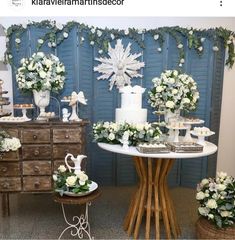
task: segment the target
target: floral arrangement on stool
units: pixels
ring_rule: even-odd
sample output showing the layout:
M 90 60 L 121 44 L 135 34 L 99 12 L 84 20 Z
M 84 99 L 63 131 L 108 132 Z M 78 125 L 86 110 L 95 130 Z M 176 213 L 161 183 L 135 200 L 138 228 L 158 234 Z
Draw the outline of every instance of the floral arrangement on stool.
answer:
M 153 108 L 155 108 L 158 110 L 165 110 L 165 121 L 168 122 L 168 118 L 173 117 L 177 114 L 180 115 L 180 110 L 191 111 L 196 110 L 197 104 L 199 98 L 199 94 L 195 80 L 190 76 L 185 73 L 181 73 L 177 70 L 166 70 L 161 73 L 160 77 L 156 77 L 152 79 L 154 87 L 149 91 L 149 102 Z
M 199 206 L 198 210 L 200 217 L 196 224 L 196 231 L 198 239 L 235 239 L 235 177 L 229 176 L 223 172 L 217 174 L 216 178 L 212 178 L 204 179 L 198 184 L 196 198 L 199 203 Z
M 33 92 L 35 104 L 40 108 L 40 112 L 39 116 L 45 112 L 45 107 L 49 105 L 50 97 L 50 91 L 57 92 L 63 88 L 65 80 L 65 68 L 63 63 L 61 63 L 58 57 L 52 54 L 47 55 L 42 52 L 38 52 L 33 54 L 30 58 L 22 58 L 20 62 L 21 64 L 19 68 L 17 69 L 16 80 L 18 84 L 18 88 L 24 92 Z

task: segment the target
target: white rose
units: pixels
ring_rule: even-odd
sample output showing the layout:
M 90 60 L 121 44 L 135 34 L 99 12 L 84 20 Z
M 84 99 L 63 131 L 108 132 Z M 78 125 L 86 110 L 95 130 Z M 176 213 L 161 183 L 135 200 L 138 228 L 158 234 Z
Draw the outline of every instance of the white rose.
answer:
M 63 32 L 63 36 L 64 38 L 68 38 L 69 34 L 67 32 Z
M 84 37 L 81 37 L 81 42 L 82 42 L 86 39 Z
M 176 70 L 174 70 L 173 73 L 174 76 L 178 76 L 178 71 Z
M 124 31 L 125 35 L 128 35 L 129 33 L 129 29 L 127 29 Z
M 21 43 L 21 40 L 18 38 L 16 38 L 15 41 L 17 44 Z
M 46 72 L 45 73 L 42 69 L 39 73 L 40 77 L 44 79 L 46 76 L 47 75 Z
M 91 40 L 90 45 L 94 45 L 94 41 L 92 41 Z
M 77 175 L 79 179 L 79 180 L 84 181 L 84 182 L 88 180 L 88 176 L 82 171 L 80 171 Z
M 110 36 L 112 40 L 115 38 L 114 34 L 111 33 Z
M 38 39 L 38 43 L 41 44 L 45 43 L 44 42 L 44 40 L 42 39 Z
M 84 186 L 86 182 L 81 180 L 79 180 L 79 185 L 83 186 L 83 184 Z
M 52 174 L 54 175 L 52 176 L 54 181 L 57 181 L 58 179 L 56 174 Z
M 105 123 L 104 121 L 103 127 L 105 128 L 109 128 L 110 124 L 107 120 Z
M 77 179 L 77 176 L 70 176 L 68 177 L 67 177 L 66 181 L 66 185 L 69 187 L 73 187 L 76 183 Z
M 56 72 L 59 73 L 61 73 L 63 71 L 61 67 L 57 66 L 56 68 Z
M 168 79 L 169 83 L 174 84 L 175 83 L 175 79 L 174 78 L 170 78 Z
M 172 92 L 173 95 L 175 95 L 179 92 L 178 91 L 177 89 L 173 89 Z
M 115 137 L 114 133 L 110 133 L 108 137 L 111 141 L 115 139 Z
M 206 204 L 207 207 L 211 209 L 216 209 L 217 208 L 217 204 L 215 200 L 213 199 L 209 199 L 207 203 Z
M 227 177 L 227 173 L 225 172 L 218 172 L 217 175 L 218 177 L 223 179 Z
M 208 179 L 204 178 L 206 179 L 202 179 L 201 184 L 203 186 L 209 183 Z
M 180 59 L 180 63 L 182 64 L 186 61 L 183 59 L 184 58 Z
M 161 92 L 163 91 L 163 87 L 161 86 L 157 86 L 156 88 L 156 92 L 160 93 Z
M 166 103 L 166 107 L 171 109 L 174 108 L 175 104 L 173 101 L 167 101 Z
M 42 52 L 38 52 L 37 55 L 38 56 L 42 58 L 46 55 Z
M 206 41 L 205 40 L 205 38 L 203 37 L 199 40 L 202 42 Z
M 101 48 L 98 52 L 100 53 L 98 54 L 102 54 L 103 52 L 103 50 Z
M 203 51 L 203 47 L 201 45 L 199 48 L 198 46 L 198 51 L 202 52 Z
M 226 189 L 226 186 L 223 184 L 216 184 L 216 189 L 220 191 L 222 191 Z
M 154 40 L 158 40 L 159 36 L 157 33 L 155 36 L 154 34 Z
M 183 98 L 182 101 L 182 103 L 186 104 L 190 103 L 190 99 L 188 98 Z
M 208 215 L 209 211 L 209 209 L 205 207 L 199 207 L 198 210 L 201 215 L 206 216 Z
M 223 217 L 230 217 L 231 215 L 232 214 L 228 211 L 221 211 L 220 215 Z
M 217 46 L 213 46 L 213 51 L 219 51 L 219 48 Z
M 52 64 L 52 61 L 50 59 L 46 59 L 45 61 L 45 65 L 49 68 Z
M 100 37 L 101 37 L 102 33 L 102 31 L 98 30 L 97 31 L 97 36 Z
M 60 23 L 56 23 L 56 27 L 60 30 L 64 29 L 63 28 L 63 25 Z
M 157 47 L 157 51 L 160 52 L 163 50 L 159 47 L 158 49 Z
M 144 125 L 142 124 L 136 124 L 136 128 L 138 131 L 142 131 L 144 129 Z
M 62 173 L 66 171 L 66 167 L 64 165 L 60 165 L 58 169 L 58 171 Z
M 177 48 L 181 49 L 182 47 L 183 49 L 183 44 L 178 44 Z
M 212 214 L 208 214 L 208 218 L 210 219 L 214 219 L 214 215 Z
M 205 194 L 201 191 L 196 194 L 196 199 L 199 200 L 203 200 L 205 198 Z

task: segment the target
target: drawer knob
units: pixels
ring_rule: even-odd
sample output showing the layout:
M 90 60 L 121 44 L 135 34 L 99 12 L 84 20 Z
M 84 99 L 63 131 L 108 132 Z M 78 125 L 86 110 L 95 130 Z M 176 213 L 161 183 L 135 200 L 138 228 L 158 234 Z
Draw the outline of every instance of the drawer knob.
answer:
M 4 174 L 5 173 L 7 172 L 7 167 L 2 167 L 1 170 Z
M 69 139 L 69 135 L 67 133 L 65 136 L 66 139 Z
M 37 139 L 37 135 L 33 135 L 33 139 L 36 140 Z
M 10 186 L 11 185 L 7 182 L 6 182 L 2 184 L 2 186 L 4 189 L 8 189 Z
M 35 150 L 34 153 L 35 156 L 38 156 L 39 154 L 39 150 Z
M 40 181 L 39 183 L 38 181 L 34 183 L 35 188 L 38 188 L 40 185 Z
M 38 173 L 40 170 L 39 166 L 34 166 L 34 172 Z

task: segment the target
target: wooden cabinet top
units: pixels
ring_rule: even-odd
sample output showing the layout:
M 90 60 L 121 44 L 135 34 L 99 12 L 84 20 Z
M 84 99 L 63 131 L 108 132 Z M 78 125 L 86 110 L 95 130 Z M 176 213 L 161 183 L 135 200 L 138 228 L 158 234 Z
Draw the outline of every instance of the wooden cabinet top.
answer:
M 10 122 L 1 122 L 0 125 L 1 128 L 18 127 L 23 127 L 25 128 L 30 127 L 28 128 L 37 127 L 55 127 L 59 126 L 58 127 L 62 126 L 71 127 L 82 126 L 82 127 L 89 124 L 89 121 L 87 120 L 83 120 L 79 122 L 66 122 L 66 123 L 59 120 L 55 121 L 51 121 L 47 122 L 36 121 L 20 122 L 8 123 Z

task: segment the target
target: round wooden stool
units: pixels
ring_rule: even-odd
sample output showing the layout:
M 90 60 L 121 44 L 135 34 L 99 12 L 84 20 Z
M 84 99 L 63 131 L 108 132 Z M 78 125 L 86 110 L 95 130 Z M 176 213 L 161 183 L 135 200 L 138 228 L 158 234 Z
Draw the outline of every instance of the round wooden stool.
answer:
M 88 195 L 79 197 L 74 197 L 62 196 L 62 197 L 58 194 L 54 194 L 54 201 L 60 203 L 61 205 L 62 210 L 65 222 L 66 222 L 68 226 L 62 231 L 58 239 L 61 239 L 62 235 L 68 230 L 72 230 L 70 232 L 73 237 L 77 236 L 79 239 L 83 238 L 84 233 L 88 238 L 89 239 L 94 239 L 91 237 L 90 230 L 90 226 L 88 216 L 88 209 L 91 204 L 91 202 L 97 198 L 101 195 L 101 193 L 100 189 L 95 190 L 95 191 Z M 68 221 L 65 213 L 64 204 L 75 205 L 81 205 L 85 204 L 86 205 L 85 209 L 85 213 L 80 215 L 81 216 L 73 216 L 73 224 Z

